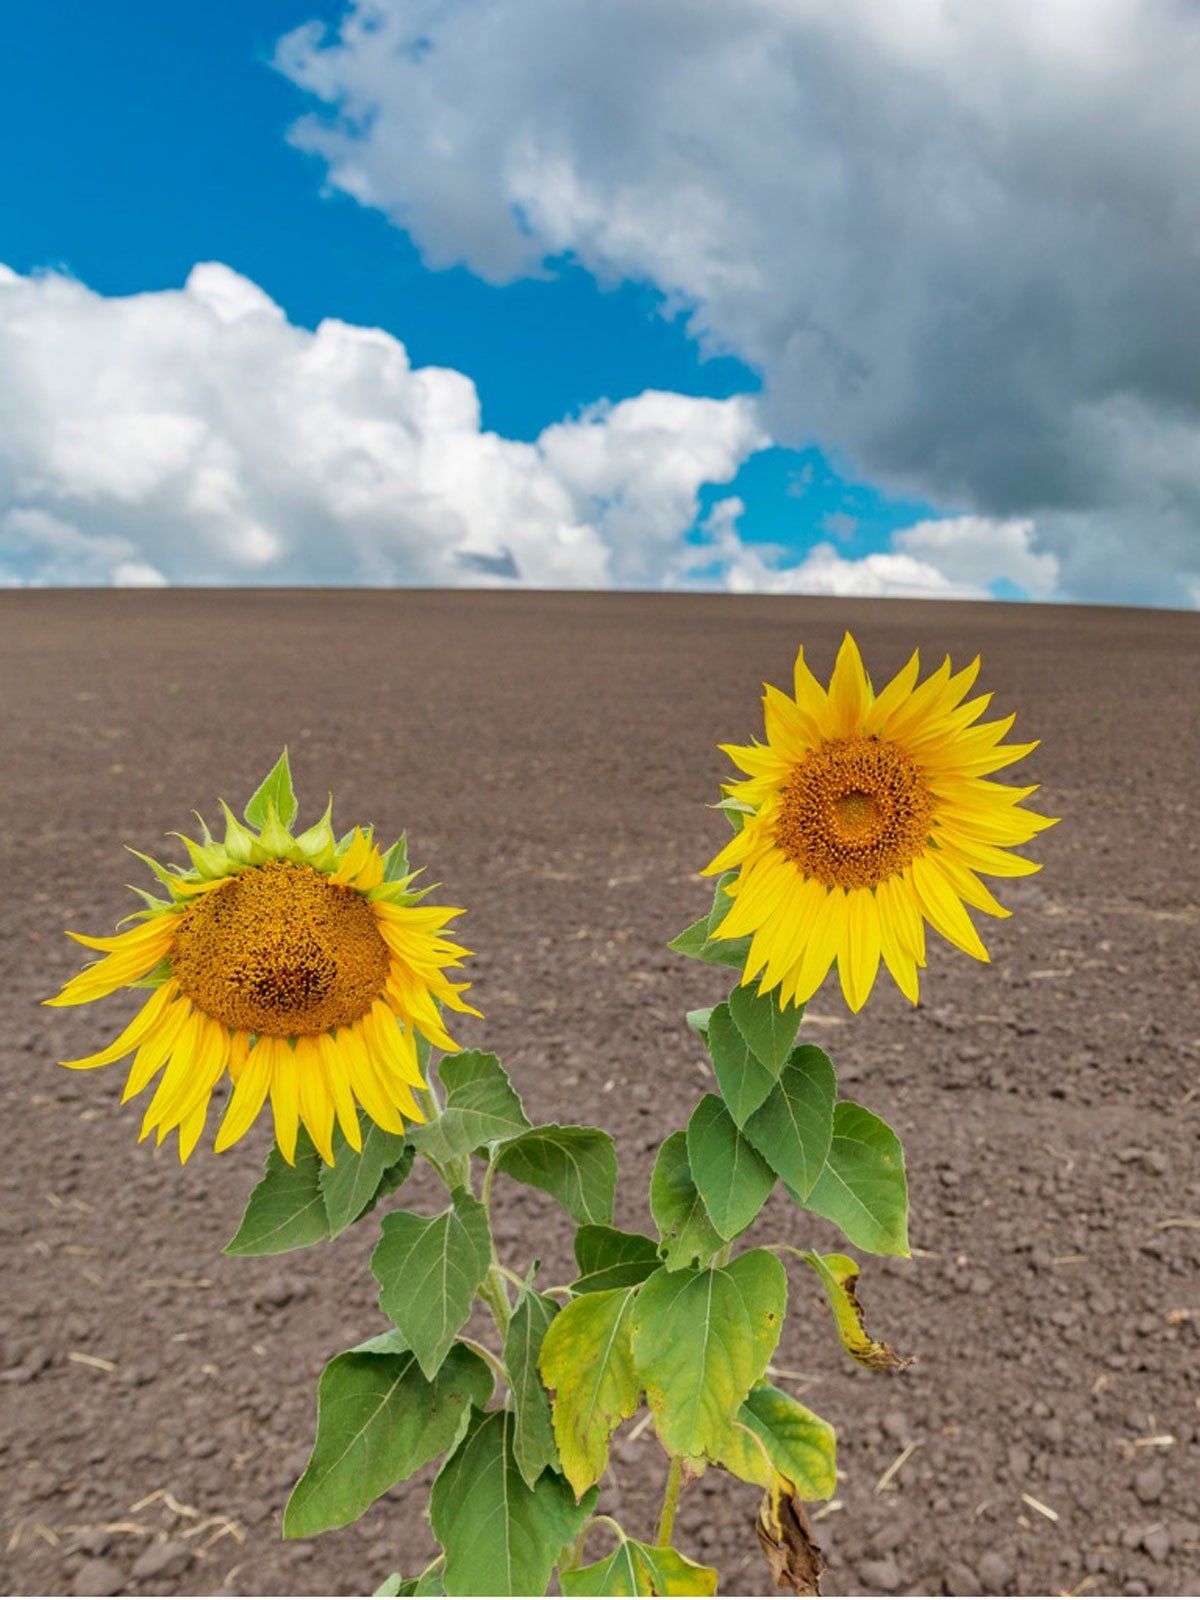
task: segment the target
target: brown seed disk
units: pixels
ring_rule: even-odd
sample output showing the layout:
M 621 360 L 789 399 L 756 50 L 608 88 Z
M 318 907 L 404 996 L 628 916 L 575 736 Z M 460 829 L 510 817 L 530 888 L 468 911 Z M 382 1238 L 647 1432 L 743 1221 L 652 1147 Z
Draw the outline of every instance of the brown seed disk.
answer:
M 774 836 L 779 848 L 809 876 L 829 887 L 869 888 L 901 871 L 926 849 L 935 802 L 922 771 L 896 743 L 872 737 L 859 736 L 829 741 L 797 763 L 783 788 Z
M 296 1037 L 350 1024 L 363 1015 L 382 990 L 390 958 L 371 907 L 358 891 L 335 883 L 310 867 L 276 860 L 244 872 L 201 897 L 182 915 L 172 954 L 172 968 L 181 990 L 201 1009 L 233 1029 L 269 1036 Z

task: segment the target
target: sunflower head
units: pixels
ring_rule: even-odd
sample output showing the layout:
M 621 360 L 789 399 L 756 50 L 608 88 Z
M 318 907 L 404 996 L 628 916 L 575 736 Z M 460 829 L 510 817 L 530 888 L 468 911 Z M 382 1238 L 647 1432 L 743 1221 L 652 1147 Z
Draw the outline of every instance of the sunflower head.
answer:
M 216 1141 L 222 1151 L 246 1133 L 269 1098 L 279 1150 L 290 1163 L 302 1123 L 322 1157 L 332 1164 L 334 1123 L 353 1150 L 361 1149 L 360 1111 L 390 1133 L 425 1119 L 416 1094 L 426 1087 L 420 1064 L 427 1045 L 457 1049 L 443 1025 L 441 1007 L 478 1015 L 461 997 L 469 985 L 447 977 L 471 953 L 446 936 L 446 925 L 460 909 L 421 904 L 426 890 L 414 888 L 404 838 L 381 852 L 370 829 L 355 828 L 339 840 L 332 831 L 331 806 L 312 828 L 293 834 L 297 807 L 285 750 L 239 820 L 223 802 L 225 836 L 218 842 L 201 820 L 201 840 L 179 836 L 188 852 L 188 866 L 165 866 L 134 851 L 152 870 L 165 893 L 138 891 L 146 907 L 129 918 L 134 926 L 110 937 L 70 936 L 101 955 L 46 1005 L 84 1005 L 125 987 L 152 992 L 119 1037 L 96 1054 L 62 1064 L 77 1069 L 99 1067 L 133 1055 L 123 1100 L 157 1083 L 142 1123 L 141 1138 L 178 1129 L 181 1160 L 187 1159 L 203 1132 L 213 1092 L 227 1074 L 233 1086 Z
M 1027 755 L 1037 744 L 1004 744 L 1014 718 L 981 722 L 991 696 L 965 699 L 978 674 L 979 660 L 955 674 L 948 659 L 921 683 L 918 654 L 876 695 L 852 635 L 845 635 L 828 688 L 816 679 L 798 652 L 791 695 L 766 685 L 764 698 L 765 742 L 721 746 L 746 776 L 724 786 L 737 833 L 705 871 L 731 874 L 724 886 L 729 905 L 712 938 L 750 938 L 743 981 L 759 980 L 760 993 L 778 989 L 781 1003 L 803 1004 L 817 991 L 835 960 L 844 997 L 857 1012 L 871 991 L 882 960 L 905 996 L 917 1002 L 919 969 L 925 965 L 925 924 L 980 961 L 989 957 L 966 908 L 1007 917 L 979 875 L 1010 877 L 1036 872 L 1038 864 L 1009 852 L 1054 823 L 1021 804 L 1038 786 L 1018 788 L 996 782 L 989 776 Z

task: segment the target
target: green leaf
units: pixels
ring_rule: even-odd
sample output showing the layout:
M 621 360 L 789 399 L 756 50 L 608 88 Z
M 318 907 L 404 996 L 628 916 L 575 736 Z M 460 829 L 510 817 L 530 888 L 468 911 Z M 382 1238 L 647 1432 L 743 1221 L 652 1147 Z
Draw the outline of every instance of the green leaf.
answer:
M 285 747 L 273 768 L 257 789 L 245 808 L 244 817 L 251 827 L 261 830 L 267 823 L 272 803 L 279 822 L 285 830 L 290 830 L 298 811 L 298 802 L 293 788 L 287 748 Z
M 877 1116 L 852 1101 L 842 1100 L 835 1106 L 831 1144 L 827 1160 L 811 1192 L 801 1200 L 807 1209 L 835 1223 L 855 1246 L 874 1253 L 907 1257 L 910 1253 L 907 1234 L 907 1193 L 903 1149 L 895 1133 Z
M 320 1186 L 321 1159 L 304 1130 L 299 1130 L 293 1166 L 287 1163 L 277 1146 L 273 1146 L 267 1158 L 264 1175 L 251 1194 L 237 1232 L 223 1250 L 226 1255 L 251 1256 L 281 1254 L 331 1237 Z
M 412 1591 L 414 1596 L 445 1596 L 447 1592 L 444 1586 L 441 1569 L 438 1565 L 434 1565 L 419 1576 Z
M 731 1005 L 723 1003 L 713 1009 L 708 1026 L 707 1043 L 722 1096 L 732 1118 L 742 1128 L 748 1119 L 767 1098 L 775 1086 L 779 1072 L 764 1065 L 757 1057 L 734 1020 Z
M 791 1053 L 804 1011 L 803 1005 L 779 1005 L 777 990 L 760 996 L 754 984 L 743 984 L 732 990 L 729 1006 L 735 1025 L 757 1058 L 776 1078 Z
M 877 1370 L 900 1370 L 910 1365 L 914 1358 L 900 1356 L 890 1345 L 872 1338 L 865 1329 L 862 1309 L 856 1291 L 859 1274 L 858 1264 L 851 1258 L 840 1254 L 822 1256 L 814 1252 L 805 1252 L 803 1258 L 814 1270 L 824 1286 L 842 1345 L 851 1358 L 869 1368 Z
M 789 1481 L 801 1501 L 830 1499 L 836 1488 L 836 1435 L 832 1426 L 786 1393 L 767 1383 L 755 1384 L 737 1414 L 738 1427 L 733 1428 L 721 1456 L 721 1464 L 740 1479 L 769 1489 L 773 1472 Z
M 398 1571 L 389 1575 L 374 1592 L 375 1600 L 379 1600 L 379 1597 L 387 1597 L 387 1600 L 395 1600 L 395 1597 L 410 1596 L 415 1593 L 415 1580 L 404 1580 Z
M 716 1570 L 694 1563 L 670 1547 L 652 1546 L 624 1537 L 613 1552 L 602 1560 L 585 1567 L 561 1571 L 558 1577 L 564 1596 L 715 1596 L 718 1577 Z
M 587 1224 L 577 1230 L 573 1247 L 581 1276 L 571 1286 L 574 1295 L 634 1285 L 641 1282 L 661 1265 L 657 1243 L 646 1235 L 625 1232 L 608 1226 Z
M 639 1288 L 633 1314 L 633 1351 L 636 1376 L 645 1389 L 661 1441 L 671 1454 L 718 1459 L 728 1438 L 730 1424 L 750 1390 L 762 1376 L 779 1339 L 786 1308 L 787 1280 L 783 1267 L 772 1253 L 757 1249 L 737 1257 L 726 1266 L 673 1272 L 662 1269 Z
M 578 1506 L 564 1478 L 547 1469 L 531 1490 L 522 1477 L 511 1448 L 516 1419 L 509 1410 L 472 1413 L 465 1436 L 436 1479 L 430 1496 L 430 1522 L 445 1552 L 444 1583 L 448 1593 L 461 1596 L 533 1596 L 545 1594 L 555 1562 L 564 1546 L 577 1537 L 595 1499 L 590 1495 Z
M 412 1168 L 415 1153 L 404 1136 L 390 1133 L 372 1122 L 367 1125 L 363 1135 L 361 1152 L 355 1152 L 338 1129 L 334 1136 L 334 1166 L 322 1165 L 319 1180 L 332 1238 L 336 1237 L 372 1207 L 382 1191 L 388 1193 L 399 1187 Z
M 687 1157 L 692 1176 L 713 1225 L 724 1241 L 732 1240 L 751 1224 L 767 1199 L 775 1182 L 775 1173 L 739 1129 L 720 1098 L 710 1094 L 701 1099 L 691 1117 L 686 1134 Z
M 515 1180 L 542 1189 L 559 1202 L 580 1223 L 611 1223 L 617 1175 L 617 1159 L 611 1135 L 595 1128 L 547 1124 L 533 1128 L 502 1145 L 495 1167 Z
M 442 1057 L 437 1072 L 448 1094 L 444 1108 L 435 1120 L 410 1132 L 411 1141 L 420 1152 L 443 1164 L 461 1158 L 487 1144 L 512 1138 L 531 1128 L 519 1098 L 497 1056 L 473 1050 Z
M 344 1526 L 358 1518 L 378 1497 L 454 1445 L 470 1405 L 483 1408 L 493 1391 L 493 1376 L 486 1362 L 463 1344 L 453 1345 L 432 1383 L 426 1380 L 400 1334 L 390 1333 L 332 1359 L 319 1381 L 317 1434 L 310 1462 L 287 1503 L 283 1525 L 284 1537 L 301 1538 Z
M 539 1375 L 538 1360 L 547 1331 L 560 1309 L 555 1301 L 534 1292 L 531 1283 L 526 1283 L 511 1316 L 504 1342 L 504 1364 L 511 1388 L 516 1421 L 513 1436 L 513 1455 L 524 1482 L 532 1489 L 544 1468 L 559 1465 L 552 1425 L 550 1399 Z
M 712 940 L 708 933 L 708 918 L 704 917 L 690 926 L 668 943 L 668 948 L 676 952 L 710 964 L 742 969 L 749 954 L 750 941 L 749 937 L 727 940 Z
M 455 1194 L 451 1207 L 432 1219 L 404 1211 L 392 1212 L 383 1219 L 382 1236 L 371 1258 L 371 1268 L 381 1287 L 380 1304 L 416 1355 L 425 1377 L 434 1378 L 453 1340 L 466 1321 L 491 1261 L 491 1240 L 486 1211 L 473 1196 L 461 1190 Z
M 823 1051 L 809 1044 L 795 1050 L 781 1073 L 779 1082 L 762 1106 L 746 1121 L 744 1135 L 778 1176 L 803 1200 L 812 1193 L 831 1150 L 837 1085 L 833 1067 Z
M 709 1025 L 714 1007 L 706 1007 L 687 1012 L 685 1018 L 687 1025 L 700 1035 L 703 1039 L 707 1040 Z
M 661 1146 L 652 1175 L 650 1193 L 651 1212 L 660 1235 L 664 1263 L 668 1269 L 707 1263 L 725 1242 L 712 1224 L 692 1177 L 687 1155 L 686 1133 L 676 1130 Z
M 540 1360 L 542 1376 L 553 1393 L 553 1424 L 564 1473 L 578 1496 L 597 1482 L 607 1467 L 611 1433 L 638 1407 L 640 1388 L 634 1373 L 630 1341 L 631 1311 L 639 1287 L 634 1286 L 581 1295 L 562 1309 L 547 1333 Z

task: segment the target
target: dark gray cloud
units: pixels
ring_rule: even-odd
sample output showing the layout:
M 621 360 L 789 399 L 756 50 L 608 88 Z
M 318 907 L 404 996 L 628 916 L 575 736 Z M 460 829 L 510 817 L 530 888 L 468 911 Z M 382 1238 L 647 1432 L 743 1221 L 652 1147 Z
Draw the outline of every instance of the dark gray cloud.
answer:
M 1037 548 L 1057 558 L 1060 592 L 1072 597 L 1197 604 L 1200 589 L 1200 8 L 1179 0 L 840 0 L 553 0 L 360 0 L 335 37 L 310 26 L 280 45 L 280 67 L 325 105 L 296 128 L 296 141 L 326 158 L 331 182 L 409 228 L 433 265 L 461 262 L 500 282 L 569 252 L 600 274 L 651 281 L 688 312 L 697 337 L 754 363 L 767 377 L 763 420 L 781 441 L 830 445 L 886 487 L 985 519 L 1033 519 Z

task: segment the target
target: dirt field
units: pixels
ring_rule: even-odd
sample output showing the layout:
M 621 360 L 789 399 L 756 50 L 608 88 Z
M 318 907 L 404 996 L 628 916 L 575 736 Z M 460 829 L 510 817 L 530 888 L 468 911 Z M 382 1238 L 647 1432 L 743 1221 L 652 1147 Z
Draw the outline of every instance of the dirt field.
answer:
M 0 596 L 2 930 L 3 1300 L 0 1309 L 0 1577 L 17 1593 L 364 1594 L 395 1567 L 417 1571 L 432 1554 L 421 1485 L 386 1497 L 356 1528 L 290 1547 L 279 1540 L 279 1512 L 312 1442 L 315 1379 L 326 1358 L 381 1327 L 367 1268 L 371 1223 L 326 1248 L 261 1262 L 219 1256 L 261 1166 L 266 1128 L 220 1159 L 201 1151 L 182 1174 L 172 1150 L 136 1146 L 137 1116 L 118 1107 L 121 1068 L 71 1075 L 52 1066 L 115 1033 L 128 1002 L 62 1013 L 36 1007 L 77 964 L 62 927 L 103 931 L 129 909 L 127 842 L 156 851 L 165 832 L 246 793 L 287 740 L 306 813 L 336 788 L 338 817 L 409 830 L 415 854 L 463 905 L 485 1019 L 465 1036 L 501 1052 L 535 1119 L 600 1120 L 616 1133 L 626 1180 L 617 1222 L 645 1227 L 640 1198 L 656 1146 L 706 1088 L 701 1050 L 681 1014 L 718 998 L 728 981 L 663 949 L 709 899 L 696 875 L 725 829 L 705 807 L 727 769 L 714 744 L 756 732 L 760 681 L 786 682 L 800 640 L 826 671 L 842 627 L 853 626 L 878 672 L 892 672 L 915 642 L 933 659 L 983 652 L 985 685 L 1043 747 L 1026 766 L 1061 825 L 1043 839 L 1044 873 L 1010 885 L 1011 921 L 989 925 L 992 967 L 937 949 L 916 1012 L 884 986 L 856 1021 L 827 986 L 805 1023 L 854 1093 L 898 1127 L 909 1154 L 914 1260 L 868 1264 L 861 1289 L 874 1330 L 920 1358 L 904 1375 L 873 1375 L 844 1361 L 809 1281 L 798 1276 L 777 1361 L 793 1389 L 840 1427 L 843 1481 L 817 1528 L 831 1561 L 827 1593 L 1196 1594 L 1200 1591 L 1200 1130 L 1196 825 L 1200 636 L 1195 617 L 1114 610 L 683 597 L 377 593 L 77 593 Z M 759 1594 L 767 1580 L 752 1528 L 755 1495 L 711 1474 L 685 1496 L 677 1542 L 722 1570 L 724 1593 Z M 500 1180 L 501 1241 L 564 1262 L 568 1225 L 548 1202 Z M 619 1440 L 609 1503 L 627 1506 L 662 1466 L 652 1442 Z M 834 1242 L 775 1199 L 760 1236 Z

